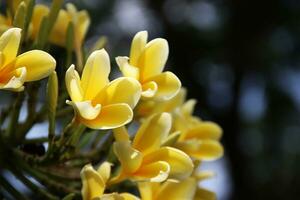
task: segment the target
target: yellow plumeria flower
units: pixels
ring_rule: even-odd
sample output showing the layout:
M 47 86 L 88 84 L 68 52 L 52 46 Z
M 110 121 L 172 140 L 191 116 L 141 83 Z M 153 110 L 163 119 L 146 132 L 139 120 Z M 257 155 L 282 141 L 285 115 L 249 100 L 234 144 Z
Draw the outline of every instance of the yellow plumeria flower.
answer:
M 122 126 L 128 123 L 132 120 L 133 114 L 132 108 L 136 105 L 139 100 L 141 93 L 141 87 L 138 81 L 132 78 L 122 77 L 109 82 L 108 78 L 110 71 L 110 62 L 109 57 L 106 51 L 102 49 L 93 52 L 88 58 L 84 67 L 81 80 L 78 73 L 75 69 L 74 65 L 70 66 L 66 73 L 65 80 L 67 89 L 72 101 L 67 101 L 68 104 L 73 106 L 73 107 L 76 112 L 76 117 L 78 121 L 91 128 L 96 129 L 110 129 Z
M 130 58 L 126 57 L 117 57 L 116 60 L 122 72 L 125 77 L 132 77 L 136 79 L 141 83 L 143 91 L 141 96 L 148 99 L 164 100 L 168 100 L 174 96 L 179 90 L 181 86 L 180 80 L 171 72 L 162 72 L 167 60 L 169 51 L 168 43 L 165 39 L 159 38 L 153 40 L 147 43 L 148 32 L 142 31 L 136 34 L 133 40 L 131 45 Z
M 66 9 L 62 9 L 60 10 L 56 21 L 52 30 L 50 34 L 49 40 L 53 43 L 60 46 L 65 46 L 66 43 L 67 29 L 70 22 L 74 24 L 74 49 L 81 49 L 82 44 L 90 24 L 90 18 L 86 10 L 77 11 L 76 7 L 70 3 L 66 3 Z M 37 37 L 40 27 L 41 22 L 44 16 L 47 16 L 49 13 L 49 7 L 39 4 L 34 7 L 32 19 L 32 37 L 35 38 Z
M 154 113 L 167 112 L 172 113 L 173 119 L 173 132 L 181 132 L 178 140 L 173 146 L 180 149 L 189 155 L 195 158 L 203 160 L 211 160 L 219 158 L 223 155 L 223 148 L 219 141 L 222 134 L 222 130 L 220 126 L 213 122 L 202 121 L 201 119 L 193 115 L 194 107 L 197 100 L 191 99 L 185 102 L 186 94 L 186 90 L 182 88 L 173 98 L 168 101 L 164 101 L 158 103 L 154 101 L 144 101 L 139 104 L 136 110 L 136 114 L 140 117 L 144 117 Z M 172 135 L 168 136 L 171 137 Z
M 29 51 L 17 56 L 21 38 L 21 29 L 17 28 L 11 28 L 2 34 L 0 38 L 0 89 L 4 89 L 16 91 L 22 91 L 24 88 L 23 83 L 26 82 L 39 80 L 49 75 L 55 70 L 56 62 L 54 58 L 46 52 L 39 50 L 35 50 Z
M 186 153 L 194 158 L 202 160 L 214 160 L 221 157 L 223 154 L 223 148 L 219 141 L 222 134 L 222 130 L 220 126 L 216 123 L 207 121 L 203 121 L 199 118 L 192 115 L 196 101 L 192 99 L 187 101 L 180 107 L 175 110 L 173 115 L 174 119 L 173 127 L 175 131 L 180 131 L 180 135 L 178 141 L 173 146 L 180 149 Z
M 98 168 L 97 172 L 90 164 L 84 166 L 82 170 L 81 169 L 82 188 L 81 192 L 82 194 L 83 200 L 106 200 L 104 199 L 111 200 L 138 200 L 139 198 L 131 194 L 127 193 L 119 193 L 121 194 L 116 193 L 104 194 L 105 186 L 106 188 L 106 183 L 110 176 L 111 167 L 111 163 L 105 162 Z
M 124 179 L 129 178 L 136 180 L 147 180 L 153 182 L 162 182 L 168 178 L 181 179 L 188 177 L 191 173 L 193 169 L 193 163 L 187 154 L 177 149 L 165 146 L 161 146 L 167 137 L 171 127 L 171 116 L 167 113 L 160 113 L 152 116 L 143 122 L 141 126 L 138 130 L 131 144 L 128 134 L 124 127 L 114 130 L 114 134 L 117 140 L 114 144 L 114 151 L 121 164 L 121 170 L 119 175 L 111 182 L 117 182 Z

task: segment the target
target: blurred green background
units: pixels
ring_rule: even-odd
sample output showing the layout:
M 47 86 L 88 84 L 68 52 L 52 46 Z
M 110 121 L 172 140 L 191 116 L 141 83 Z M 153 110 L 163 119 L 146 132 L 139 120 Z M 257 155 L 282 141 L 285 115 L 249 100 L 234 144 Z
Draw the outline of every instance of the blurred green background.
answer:
M 205 168 L 216 170 L 217 176 L 203 185 L 217 191 L 219 200 L 298 199 L 300 194 L 300 91 L 300 1 L 296 0 L 189 0 L 93 0 L 74 1 L 77 6 L 88 10 L 92 18 L 92 24 L 89 32 L 89 36 L 102 35 L 108 36 L 108 48 L 115 68 L 117 68 L 113 57 L 120 55 L 128 55 L 131 39 L 137 31 L 148 30 L 150 38 L 161 37 L 168 39 L 170 52 L 167 68 L 177 74 L 184 86 L 188 88 L 188 97 L 198 99 L 196 114 L 207 120 L 215 121 L 223 127 L 224 131 L 222 142 L 225 147 L 225 155 L 223 159 L 203 166 Z M 97 38 L 90 38 L 87 44 L 93 43 Z

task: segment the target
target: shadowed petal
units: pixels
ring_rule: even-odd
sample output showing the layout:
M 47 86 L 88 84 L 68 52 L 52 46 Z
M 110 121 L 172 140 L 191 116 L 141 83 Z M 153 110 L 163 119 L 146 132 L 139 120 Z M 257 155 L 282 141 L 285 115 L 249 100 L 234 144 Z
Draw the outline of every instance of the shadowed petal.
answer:
M 123 172 L 128 173 L 132 173 L 139 169 L 140 165 L 141 167 L 142 159 L 142 154 L 138 151 L 131 147 L 131 145 L 129 141 L 119 141 L 114 143 L 114 151 L 117 157 L 121 163 L 121 165 Z
M 162 143 L 167 137 L 171 128 L 172 121 L 171 120 L 171 115 L 168 113 L 162 113 L 158 114 L 155 114 L 150 117 L 144 122 L 143 122 L 141 126 L 137 132 L 133 142 L 133 148 L 134 148 L 140 151 L 145 155 L 159 148 Z

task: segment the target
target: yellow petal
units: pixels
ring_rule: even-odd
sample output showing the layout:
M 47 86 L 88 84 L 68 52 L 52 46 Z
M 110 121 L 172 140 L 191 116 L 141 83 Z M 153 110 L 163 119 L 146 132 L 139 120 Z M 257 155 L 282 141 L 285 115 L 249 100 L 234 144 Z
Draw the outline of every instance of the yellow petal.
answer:
M 146 46 L 139 59 L 137 67 L 138 66 L 139 66 L 141 71 L 141 80 L 145 80 L 151 77 L 159 74 L 162 72 L 167 60 L 169 51 L 168 42 L 164 39 L 158 38 L 149 42 Z
M 78 73 L 75 69 L 75 66 L 73 65 L 72 64 L 66 72 L 65 79 L 66 87 L 70 96 L 72 100 L 72 101 L 76 102 L 84 100 L 83 99 L 83 93 L 80 82 L 80 78 Z
M 76 30 L 75 34 L 76 39 L 75 37 L 77 47 L 75 48 L 80 48 L 87 32 L 90 24 L 90 18 L 88 14 L 89 13 L 85 11 L 81 11 L 77 13 L 77 23 L 75 25 Z
M 71 16 L 63 9 L 61 9 L 58 14 L 57 19 L 51 31 L 49 38 L 50 41 L 55 44 L 61 46 L 65 46 L 66 42 L 65 43 L 67 29 L 68 25 L 71 21 Z
M 120 104 L 113 104 L 101 107 L 101 111 L 100 113 L 95 119 L 91 120 L 87 120 L 83 118 L 79 119 L 81 123 L 82 123 L 88 127 L 94 129 L 110 129 L 117 128 L 124 125 L 128 123 L 132 120 L 133 116 L 133 114 L 132 110 L 128 105 L 123 103 L 118 103 Z
M 72 106 L 76 112 L 78 114 L 83 118 L 89 120 L 95 119 L 99 114 L 101 109 L 101 105 L 99 104 L 98 104 L 94 106 L 91 103 L 91 101 L 86 101 L 78 102 L 68 101 L 67 99 L 66 103 Z
M 140 195 L 142 200 L 152 200 L 156 199 L 155 196 L 157 195 L 157 191 L 161 188 L 161 183 L 155 182 L 139 181 L 141 182 L 137 182 Z
M 221 157 L 223 154 L 223 148 L 221 144 L 217 141 L 211 140 L 187 140 L 187 141 L 175 143 L 175 147 L 183 151 L 189 155 L 198 159 L 207 161 L 214 160 Z
M 195 99 L 191 99 L 187 101 L 183 104 L 183 105 L 181 109 L 182 112 L 185 117 L 187 117 L 191 116 L 194 110 L 194 108 L 197 102 Z
M 2 60 L 2 66 L 4 66 L 11 62 L 15 59 L 18 52 L 21 36 L 21 29 L 19 28 L 10 28 L 1 35 L 0 40 L 0 52 L 2 52 L 4 60 L 4 63 Z M 23 65 L 22 67 L 24 67 Z
M 145 121 L 143 122 L 141 126 L 137 132 L 135 137 L 133 141 L 133 147 L 141 152 L 145 155 L 152 152 L 152 151 L 157 150 L 167 137 L 171 128 L 172 121 L 171 120 L 171 115 L 168 113 L 161 113 L 159 114 L 155 114 L 150 117 Z
M 141 88 L 140 83 L 136 80 L 132 78 L 126 77 L 120 77 L 122 78 L 118 78 L 111 82 L 97 95 L 93 101 L 95 103 L 102 103 L 100 104 L 104 106 L 104 105 L 120 103 L 124 103 L 128 104 L 133 109 L 138 102 L 140 98 L 141 94 Z
M 143 163 L 148 164 L 146 163 L 151 163 L 157 161 L 163 161 L 167 162 L 170 166 L 170 173 L 169 178 L 179 179 L 183 179 L 186 178 L 191 175 L 192 172 L 194 167 L 193 163 L 189 156 L 183 152 L 177 149 L 170 147 L 163 147 L 158 150 L 151 153 L 145 156 L 144 159 Z
M 84 92 L 84 99 L 88 99 L 92 100 L 100 91 L 103 88 L 109 83 L 108 76 L 110 72 L 110 62 L 109 57 L 107 53 L 103 48 L 102 50 L 98 50 L 93 52 L 88 58 L 84 67 L 81 81 L 81 85 Z
M 160 200 L 194 200 L 194 196 L 196 191 L 197 184 L 195 180 L 191 178 L 189 178 L 179 182 L 169 181 L 166 182 L 161 186 L 155 199 Z
M 141 54 L 146 46 L 148 34 L 147 31 L 139 31 L 134 37 L 132 41 L 130 53 L 130 64 L 137 67 L 139 66 L 138 64 L 139 58 Z
M 3 89 L 15 91 L 17 92 L 25 90 L 23 84 L 26 78 L 26 69 L 27 68 L 23 67 L 21 68 L 20 68 L 15 71 L 15 75 L 7 82 L 9 83 L 3 84 L 5 85 L 0 84 L 0 89 Z
M 157 91 L 154 97 L 155 99 L 160 100 L 168 100 L 172 98 L 179 92 L 181 85 L 181 83 L 177 76 L 171 72 L 165 72 L 158 75 L 154 76 L 149 79 L 149 81 L 154 81 L 157 85 Z
M 185 139 L 191 139 L 195 138 L 200 139 L 211 139 L 216 140 L 220 139 L 221 135 L 222 135 L 222 131 L 221 127 L 217 124 L 213 122 L 204 122 L 200 123 L 196 126 L 186 132 L 185 137 Z
M 113 129 L 113 133 L 116 141 L 129 141 L 130 139 L 129 133 L 128 132 L 125 126 L 120 127 L 115 129 Z
M 156 83 L 157 82 L 152 81 L 148 81 L 148 82 L 142 84 L 142 97 L 147 98 L 151 98 L 156 94 L 158 87 Z
M 125 77 L 131 77 L 137 80 L 139 80 L 139 68 L 138 68 L 134 66 L 129 64 L 128 62 L 129 58 L 127 57 L 116 57 L 116 61 L 122 73 Z
M 15 68 L 26 67 L 27 73 L 25 82 L 26 81 L 34 81 L 39 80 L 48 76 L 54 71 L 56 66 L 56 62 L 54 58 L 49 54 L 43 51 L 37 50 L 33 50 L 24 53 L 18 56 L 15 64 Z
M 123 200 L 138 200 L 141 199 L 129 193 L 122 193 L 119 195 L 125 199 Z
M 45 16 L 49 14 L 49 8 L 47 6 L 39 4 L 38 4 L 34 6 L 34 8 L 31 21 L 32 29 L 31 37 L 34 39 L 37 37 L 40 29 L 41 22 L 44 16 Z
M 105 184 L 107 182 L 110 177 L 111 171 L 111 169 L 112 163 L 110 163 L 106 161 L 102 163 L 99 167 L 97 171 L 100 175 L 102 178 Z
M 134 173 L 134 175 L 137 180 L 141 180 L 145 181 L 146 180 L 152 182 L 161 182 L 165 181 L 168 177 L 170 171 L 170 167 L 168 163 L 163 161 L 159 161 L 145 165 L 142 165 L 136 173 Z
M 90 200 L 97 197 L 101 197 L 105 189 L 105 184 L 103 180 L 99 174 L 95 171 L 91 165 L 85 165 L 80 174 L 81 175 L 82 183 L 82 188 L 81 192 L 82 194 L 83 200 Z
M 196 191 L 195 197 L 194 200 L 216 200 L 217 198 L 215 193 L 211 191 L 207 190 L 203 188 L 198 188 Z
M 114 151 L 121 164 L 122 170 L 127 174 L 131 174 L 138 170 L 141 165 L 142 161 L 142 154 L 138 151 L 131 147 L 131 145 L 129 141 L 119 141 L 114 143 Z

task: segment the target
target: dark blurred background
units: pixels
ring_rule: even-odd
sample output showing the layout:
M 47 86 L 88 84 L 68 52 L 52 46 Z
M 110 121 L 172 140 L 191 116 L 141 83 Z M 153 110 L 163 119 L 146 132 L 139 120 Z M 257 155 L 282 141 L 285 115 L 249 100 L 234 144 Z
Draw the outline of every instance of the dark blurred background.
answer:
M 225 155 L 223 159 L 203 166 L 204 168 L 216 170 L 217 174 L 216 178 L 203 184 L 207 187 L 217 191 L 218 199 L 222 200 L 299 199 L 300 191 L 300 66 L 300 0 L 294 0 L 185 0 L 84 0 L 74 2 L 78 7 L 87 9 L 90 13 L 92 18 L 92 24 L 89 32 L 89 36 L 104 35 L 108 37 L 108 47 L 115 68 L 117 68 L 113 57 L 120 55 L 128 55 L 131 39 L 137 31 L 148 30 L 150 38 L 161 37 L 168 39 L 170 50 L 170 54 L 167 67 L 178 75 L 184 86 L 188 88 L 188 97 L 198 99 L 196 114 L 207 120 L 211 120 L 220 124 L 224 130 L 222 141 L 225 147 Z M 92 37 L 87 43 L 92 43 L 97 39 Z

